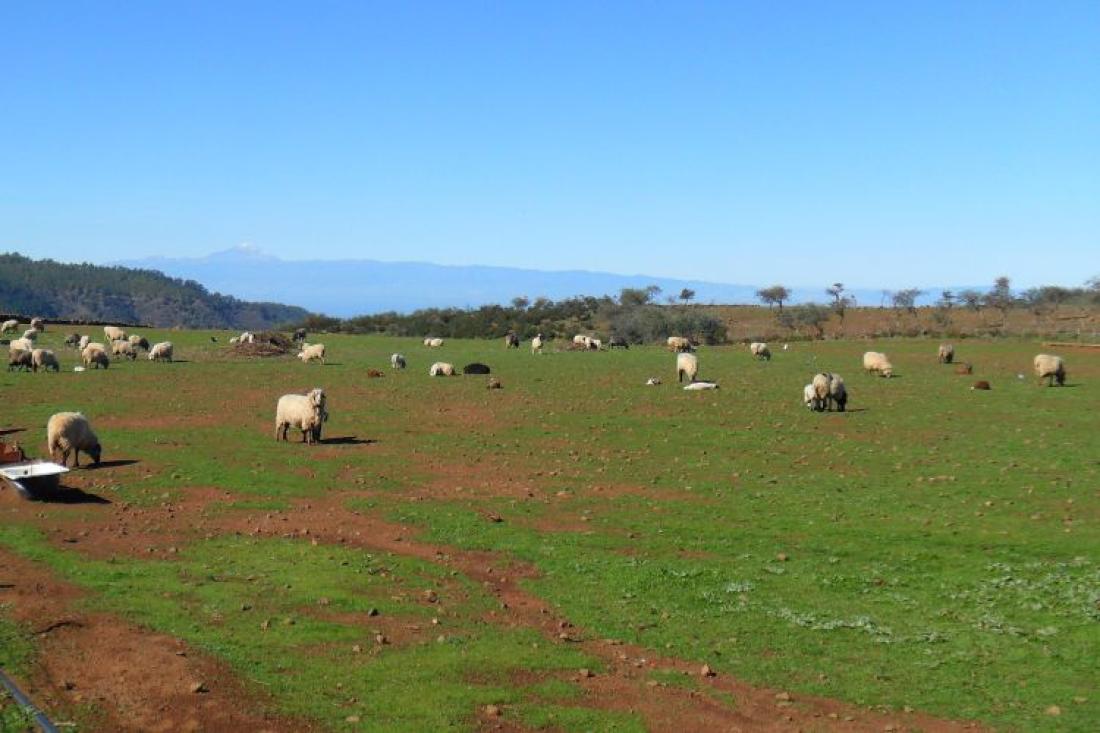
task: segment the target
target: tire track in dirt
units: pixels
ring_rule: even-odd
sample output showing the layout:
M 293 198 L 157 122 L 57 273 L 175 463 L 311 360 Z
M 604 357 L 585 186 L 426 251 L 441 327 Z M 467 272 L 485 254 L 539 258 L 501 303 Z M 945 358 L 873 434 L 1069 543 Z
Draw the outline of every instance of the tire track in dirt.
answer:
M 170 557 L 179 546 L 228 532 L 244 536 L 293 538 L 318 544 L 342 545 L 418 558 L 466 575 L 498 600 L 498 608 L 489 612 L 487 621 L 513 628 L 537 628 L 551 643 L 573 645 L 604 664 L 604 672 L 575 675 L 575 681 L 586 693 L 578 702 L 585 706 L 640 714 L 650 730 L 708 729 L 754 731 L 834 730 L 839 731 L 956 731 L 981 729 L 980 724 L 945 720 L 917 712 L 877 712 L 840 701 L 747 684 L 725 674 L 703 675 L 701 663 L 659 655 L 652 650 L 616 640 L 596 638 L 575 626 L 547 602 L 524 589 L 521 583 L 538 577 L 537 567 L 488 551 L 466 551 L 416 540 L 421 529 L 390 522 L 366 512 L 347 509 L 348 500 L 373 496 L 370 492 L 341 492 L 318 499 L 300 500 L 284 511 L 210 511 L 219 503 L 236 497 L 217 488 L 188 490 L 181 501 L 150 507 L 106 504 L 94 513 L 57 513 L 48 520 L 28 502 L 9 511 L 44 529 L 51 542 L 93 558 L 117 555 Z M 188 689 L 178 664 L 164 669 L 168 681 L 156 695 L 168 699 L 166 710 L 188 710 L 177 702 L 173 686 Z M 651 675 L 660 669 L 693 677 L 701 690 L 653 682 Z M 182 642 L 149 634 L 151 647 L 174 655 Z M 513 722 L 481 714 L 478 719 L 484 729 L 515 730 Z M 734 696 L 734 707 L 720 700 L 705 689 Z M 75 638 L 74 651 L 84 642 L 95 653 L 95 640 Z M 211 717 L 219 714 L 213 704 L 205 710 Z M 44 657 L 56 657 L 52 649 Z

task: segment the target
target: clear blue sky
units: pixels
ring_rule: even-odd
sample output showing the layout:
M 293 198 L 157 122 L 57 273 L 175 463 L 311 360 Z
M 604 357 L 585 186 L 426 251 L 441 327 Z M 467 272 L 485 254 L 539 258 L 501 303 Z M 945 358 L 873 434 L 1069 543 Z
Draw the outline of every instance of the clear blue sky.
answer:
M 868 287 L 983 283 L 1005 273 L 1021 286 L 1049 282 L 1077 284 L 1100 272 L 1100 2 L 627 2 L 278 3 L 6 2 L 0 11 L 0 249 L 65 260 L 103 261 L 156 254 L 199 255 L 247 242 L 287 259 L 360 257 L 643 273 L 736 282 L 810 285 L 837 280 Z

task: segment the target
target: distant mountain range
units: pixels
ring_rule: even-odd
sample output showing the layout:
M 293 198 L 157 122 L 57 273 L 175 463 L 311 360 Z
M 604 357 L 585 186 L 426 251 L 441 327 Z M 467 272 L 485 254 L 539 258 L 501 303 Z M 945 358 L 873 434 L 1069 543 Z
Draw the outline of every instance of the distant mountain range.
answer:
M 405 312 L 432 307 L 474 307 L 487 304 L 506 303 L 516 296 L 545 297 L 555 300 L 580 295 L 617 295 L 622 288 L 655 285 L 661 288 L 661 297 L 676 296 L 685 288 L 695 291 L 695 303 L 739 304 L 756 303 L 757 286 L 585 271 L 547 271 L 491 266 L 452 266 L 413 262 L 387 262 L 372 260 L 317 260 L 287 261 L 266 254 L 247 244 L 200 258 L 153 257 L 116 263 L 124 266 L 158 270 L 170 276 L 198 281 L 211 290 L 231 294 L 242 299 L 293 303 L 312 311 L 342 317 L 390 311 Z M 792 288 L 791 302 L 827 302 L 823 284 L 820 288 Z M 879 305 L 883 298 L 881 290 L 851 290 L 860 305 Z M 937 298 L 940 290 L 930 290 L 924 301 Z
M 33 260 L 18 254 L 0 254 L 0 313 L 24 316 L 106 323 L 144 324 L 157 327 L 223 328 L 261 330 L 303 320 L 309 314 L 304 309 L 267 302 L 246 302 L 233 297 L 210 292 L 200 284 L 171 278 L 159 272 L 88 264 L 66 264 L 47 259 Z

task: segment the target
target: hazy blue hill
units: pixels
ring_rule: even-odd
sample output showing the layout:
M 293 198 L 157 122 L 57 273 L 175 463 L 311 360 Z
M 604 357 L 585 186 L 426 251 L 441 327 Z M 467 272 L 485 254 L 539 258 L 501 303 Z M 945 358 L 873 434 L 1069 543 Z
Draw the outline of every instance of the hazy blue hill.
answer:
M 296 303 L 314 311 L 342 317 L 387 311 L 408 312 L 423 308 L 468 307 L 507 302 L 520 295 L 558 300 L 580 295 L 616 295 L 623 287 L 643 287 L 654 284 L 662 289 L 660 300 L 669 295 L 678 295 L 683 287 L 695 290 L 698 303 L 741 304 L 756 303 L 755 293 L 759 285 L 730 284 L 584 271 L 548 271 L 486 266 L 451 266 L 413 262 L 385 262 L 367 259 L 332 261 L 319 260 L 287 261 L 266 255 L 251 247 L 240 247 L 199 258 L 150 258 L 119 263 L 159 270 L 169 275 L 201 282 L 208 288 L 250 300 L 270 300 Z M 822 288 L 793 288 L 792 302 L 821 301 L 828 300 Z M 882 299 L 881 290 L 852 290 L 861 305 L 878 305 Z

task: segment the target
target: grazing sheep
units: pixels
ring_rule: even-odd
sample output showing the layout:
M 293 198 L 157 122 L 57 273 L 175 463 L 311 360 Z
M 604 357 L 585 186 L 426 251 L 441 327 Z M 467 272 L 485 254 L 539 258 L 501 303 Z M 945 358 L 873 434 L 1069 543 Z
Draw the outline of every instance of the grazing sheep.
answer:
M 541 332 L 532 339 L 531 344 L 531 351 L 534 355 L 536 353 L 541 354 L 544 342 Z
M 938 348 L 938 362 L 942 364 L 949 364 L 953 362 L 954 356 L 954 346 L 950 344 L 940 344 Z
M 1048 379 L 1048 386 L 1053 386 L 1056 382 L 1059 386 L 1063 386 L 1065 382 L 1066 373 L 1063 359 L 1059 356 L 1044 354 L 1035 355 L 1033 362 L 1035 373 L 1041 384 L 1043 379 Z
M 114 326 L 105 326 L 103 330 L 107 341 L 123 340 L 127 338 L 127 333 L 122 328 Z
M 659 386 L 662 384 L 662 380 L 658 377 L 650 377 L 646 382 L 646 386 Z
M 957 365 L 955 369 L 955 374 L 960 375 L 968 375 L 972 374 L 973 370 L 972 364 L 968 363 L 962 363 Z
M 502 384 L 500 380 L 494 377 L 490 377 L 487 384 L 487 389 L 493 390 L 494 389 L 502 389 Z
M 162 361 L 173 362 L 173 343 L 165 341 L 157 343 L 149 350 L 148 357 L 149 361 Z
M 835 404 L 838 412 L 845 412 L 848 399 L 846 388 L 843 378 L 837 374 L 829 374 L 829 410 Z
M 828 407 L 830 384 L 830 375 L 827 373 L 818 373 L 813 376 L 811 383 L 814 392 L 813 403 L 811 408 L 815 411 L 823 411 Z
M 303 442 L 311 444 L 320 440 L 323 423 L 328 419 L 326 396 L 322 388 L 315 388 L 305 395 L 293 394 L 284 395 L 278 399 L 275 426 L 275 441 L 286 441 L 288 428 L 293 427 L 301 429 Z
M 124 357 L 132 361 L 136 359 L 137 353 L 132 344 L 128 341 L 120 341 L 111 342 L 111 355 L 117 357 Z
M 721 387 L 715 382 L 703 381 L 697 381 L 684 386 L 683 390 L 688 391 L 717 390 Z
M 232 345 L 237 345 L 239 342 L 239 337 L 234 336 L 229 339 L 229 344 Z
M 32 351 L 34 347 L 34 342 L 26 338 L 12 339 L 9 344 L 9 351 L 15 351 L 19 350 Z
M 693 350 L 693 346 L 691 341 L 689 338 L 677 336 L 671 336 L 667 338 L 667 348 L 674 353 L 683 352 L 689 352 Z
M 863 356 L 863 368 L 869 373 L 877 373 L 879 376 L 888 378 L 893 376 L 892 366 L 885 354 L 878 352 L 866 352 Z
M 816 392 L 813 383 L 804 385 L 803 396 L 803 401 L 806 407 L 818 412 Z
M 8 372 L 17 370 L 24 371 L 29 370 L 33 368 L 33 359 L 31 350 L 18 349 L 9 351 L 9 357 Z
M 770 361 L 771 353 L 767 344 L 762 342 L 754 342 L 750 344 L 750 352 L 754 358 Z
M 109 368 L 110 360 L 104 346 L 98 343 L 89 343 L 82 351 L 81 355 L 82 361 L 85 367 L 89 367 L 93 366 L 97 369 L 101 367 L 105 369 Z
M 491 370 L 489 366 L 484 363 L 469 363 L 463 367 L 463 374 L 468 375 L 487 375 L 491 373 Z
M 39 334 L 39 330 L 33 327 L 26 330 L 21 338 L 31 341 L 36 341 Z
M 64 343 L 66 347 L 77 348 L 81 338 L 80 334 L 76 333 L 72 333 L 65 338 Z
M 432 364 L 429 370 L 429 376 L 435 377 L 438 376 L 455 376 L 455 368 L 453 364 L 442 362 L 437 362 Z
M 601 340 L 597 338 L 591 338 L 588 343 L 589 349 L 597 351 L 601 350 L 603 345 Z
M 134 350 L 140 349 L 148 352 L 150 348 L 150 343 L 146 337 L 136 334 L 131 334 L 129 337 L 129 342 L 132 346 Z
M 46 324 L 45 320 L 41 317 L 35 317 L 30 320 L 30 327 L 39 331 L 44 332 L 46 329 Z
M 248 331 L 243 331 L 238 338 L 238 343 L 243 344 L 254 344 L 256 339 L 255 334 Z
M 81 336 L 79 341 L 77 347 L 81 352 L 91 343 L 90 336 L 86 335 Z
M 0 332 L 5 333 L 15 333 L 17 330 L 19 324 L 17 320 L 11 319 L 3 322 L 0 326 Z
M 52 460 L 56 461 L 56 456 L 60 453 L 61 460 L 56 462 L 63 466 L 67 465 L 70 452 L 74 457 L 74 466 L 79 467 L 79 455 L 82 451 L 92 458 L 94 464 L 100 464 L 102 449 L 98 439 L 86 417 L 79 412 L 61 412 L 50 416 L 47 425 L 47 444 L 48 452 Z
M 407 365 L 405 357 L 399 353 L 395 353 L 391 355 L 391 368 L 396 369 L 405 369 Z
M 323 364 L 325 363 L 326 350 L 325 345 L 320 343 L 311 345 L 303 342 L 301 350 L 297 356 L 303 363 L 308 363 L 311 361 L 318 361 Z
M 689 382 L 695 382 L 698 372 L 698 358 L 693 354 L 686 352 L 682 352 L 677 355 L 676 366 L 678 381 L 682 382 L 685 376 L 687 377 Z
M 38 348 L 32 351 L 32 367 L 34 372 L 37 372 L 40 368 L 46 371 L 60 372 L 60 368 L 56 356 L 52 350 Z
M 299 328 L 294 331 L 292 338 L 292 342 L 304 342 L 307 337 L 307 332 L 305 328 Z
M 991 389 L 991 386 L 989 382 L 984 380 L 979 380 L 972 385 L 971 389 L 974 390 L 987 391 Z
M 629 343 L 624 338 L 617 336 L 612 336 L 608 342 L 608 349 L 620 348 L 629 350 Z
M 520 340 L 518 335 L 513 332 L 508 332 L 505 337 L 505 345 L 506 349 L 515 348 L 519 348 L 520 344 Z
M 368 369 L 367 376 L 369 378 L 381 378 L 385 376 L 383 372 L 379 370 L 375 369 Z
M 573 344 L 587 347 L 587 343 L 589 338 L 586 334 L 576 334 L 573 338 Z

